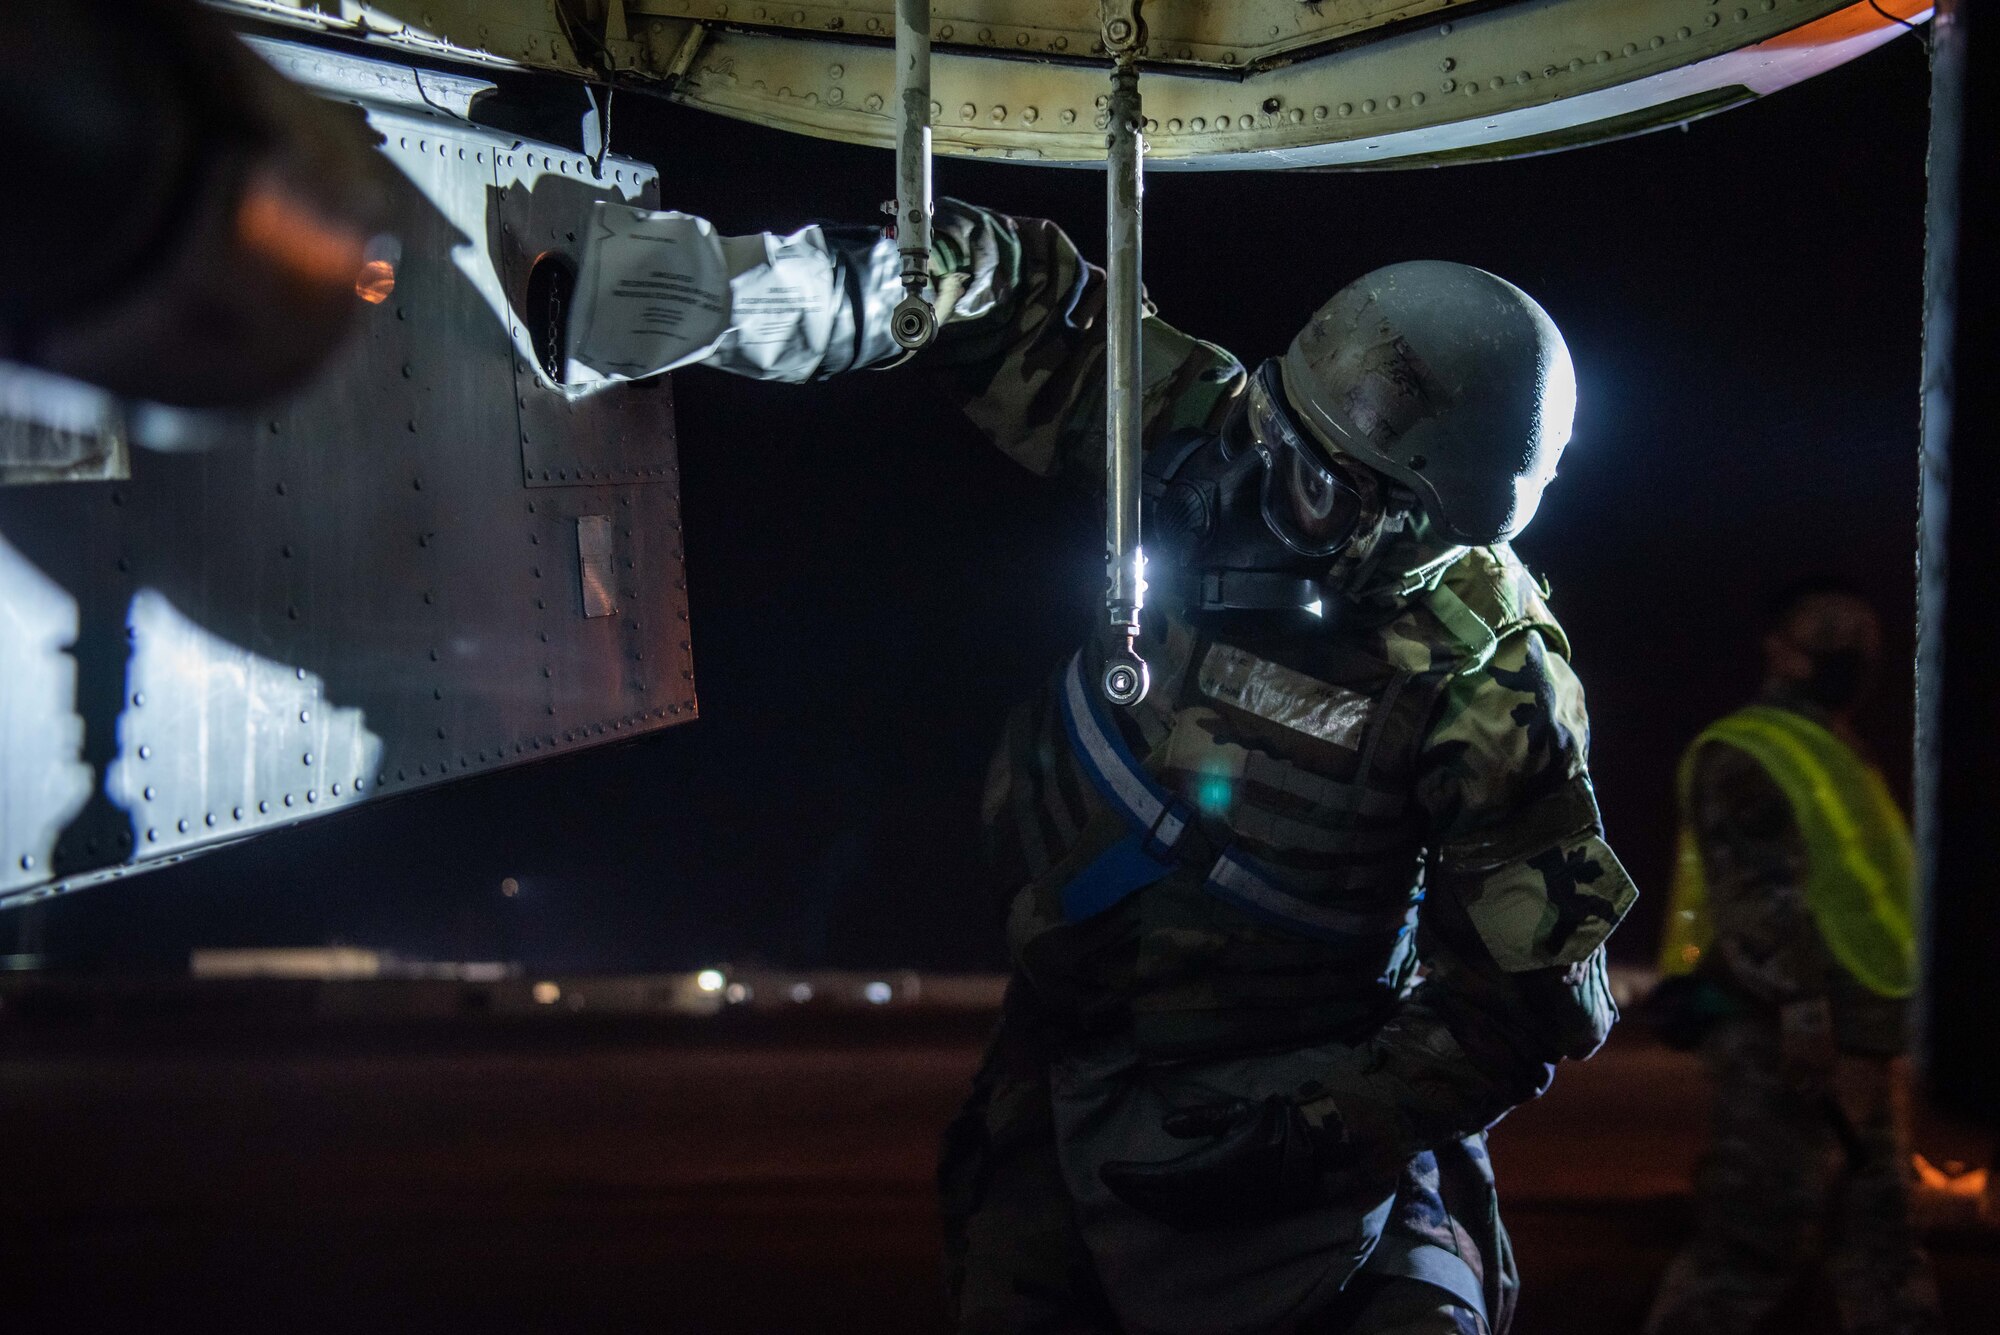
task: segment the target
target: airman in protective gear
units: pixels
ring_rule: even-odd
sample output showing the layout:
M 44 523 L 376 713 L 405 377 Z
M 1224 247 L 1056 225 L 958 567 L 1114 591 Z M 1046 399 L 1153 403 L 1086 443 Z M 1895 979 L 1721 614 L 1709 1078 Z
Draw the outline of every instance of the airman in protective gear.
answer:
M 1715 1081 L 1713 1140 L 1697 1176 L 1697 1235 L 1668 1271 L 1646 1326 L 1649 1335 L 1726 1335 L 1758 1329 L 1818 1253 L 1824 1254 L 1843 1329 L 1851 1335 L 1916 1335 L 1938 1329 L 1935 1286 L 1909 1220 L 1908 1151 L 1898 1119 L 1897 1059 L 1904 1050 L 1908 999 L 1915 987 L 1914 876 L 1908 830 L 1879 773 L 1862 756 L 1850 725 L 1879 657 L 1880 625 L 1868 604 L 1835 586 L 1812 584 L 1782 598 L 1765 639 L 1766 682 L 1759 702 L 1711 726 L 1697 738 L 1682 765 L 1683 845 L 1662 961 L 1685 1015 L 1699 1019 L 1701 1053 Z
M 1517 1283 L 1485 1147 L 1485 1128 L 1548 1085 L 1556 1062 L 1591 1055 L 1615 1021 L 1603 945 L 1636 893 L 1605 841 L 1586 765 L 1588 722 L 1563 631 L 1507 542 L 1530 518 L 1569 434 L 1575 386 L 1568 352 L 1546 313 L 1512 284 L 1461 264 L 1411 263 L 1374 271 L 1334 296 L 1281 358 L 1256 369 L 1149 316 L 1142 331 L 1150 596 L 1142 644 L 1155 685 L 1136 706 L 1109 707 L 1095 691 L 1106 646 L 1089 643 L 1010 717 L 988 773 L 983 817 L 1015 891 L 1004 911 L 1015 972 L 1001 1024 L 941 1165 L 955 1319 L 964 1332 L 1128 1330 L 1187 1335 L 1280 1331 L 1481 1332 L 1507 1328 Z M 993 443 L 1031 471 L 1101 488 L 1105 458 L 1103 276 L 1054 225 L 946 202 L 936 225 L 937 342 L 917 356 Z M 767 378 L 810 379 L 893 358 L 885 319 L 897 296 L 893 241 L 823 233 L 816 279 L 825 306 L 748 341 L 702 327 L 681 354 Z M 589 373 L 639 374 L 671 364 L 666 344 L 601 351 L 585 320 L 571 339 Z M 727 307 L 760 281 L 753 267 L 733 272 Z

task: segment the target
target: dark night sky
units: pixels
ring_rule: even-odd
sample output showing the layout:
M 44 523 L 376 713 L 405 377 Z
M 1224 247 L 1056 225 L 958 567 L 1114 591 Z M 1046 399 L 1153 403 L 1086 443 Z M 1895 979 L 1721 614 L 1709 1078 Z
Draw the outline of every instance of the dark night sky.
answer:
M 677 379 L 700 721 L 662 735 L 382 804 L 47 906 L 47 948 L 76 965 L 180 968 L 190 945 L 344 941 L 428 956 L 519 954 L 546 969 L 682 966 L 719 960 L 971 967 L 1000 961 L 972 826 L 984 754 L 1002 713 L 1076 640 L 1097 597 L 1099 540 L 1091 507 L 1014 469 L 929 396 L 916 374 L 866 375 L 814 388 L 760 386 L 697 370 Z M 1889 616 L 1892 668 L 1864 725 L 1902 787 L 1908 743 L 1926 67 L 1919 42 L 1905 39 L 1815 81 L 1686 129 L 1524 162 L 1400 174 L 1153 174 L 1147 199 L 1147 285 L 1166 318 L 1251 360 L 1278 353 L 1317 303 L 1352 276 L 1392 260 L 1435 256 L 1489 267 L 1536 294 L 1565 331 L 1579 368 L 1581 411 L 1562 475 L 1518 548 L 1550 581 L 1592 704 L 1594 770 L 1612 837 L 1647 896 L 1613 946 L 1627 960 L 1650 953 L 1671 857 L 1671 768 L 1688 736 L 1755 686 L 1754 611 L 1772 591 L 1805 572 L 1834 571 L 1865 588 Z M 780 135 L 626 97 L 617 103 L 613 149 L 661 166 L 664 200 L 735 232 L 872 216 L 892 184 L 887 154 Z M 1101 259 L 1100 175 L 940 160 L 938 190 L 1059 222 Z M 525 888 L 511 905 L 496 890 L 508 874 Z

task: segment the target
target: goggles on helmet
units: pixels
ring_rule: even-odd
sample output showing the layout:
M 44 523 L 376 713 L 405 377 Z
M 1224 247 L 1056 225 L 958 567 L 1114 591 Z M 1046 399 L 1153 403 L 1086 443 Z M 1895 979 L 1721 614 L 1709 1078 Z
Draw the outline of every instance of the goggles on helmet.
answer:
M 1252 388 L 1251 413 L 1253 446 L 1265 465 L 1260 497 L 1263 521 L 1289 549 L 1305 557 L 1326 557 L 1338 552 L 1353 537 L 1365 505 L 1358 489 L 1289 422 L 1273 362 L 1259 370 Z

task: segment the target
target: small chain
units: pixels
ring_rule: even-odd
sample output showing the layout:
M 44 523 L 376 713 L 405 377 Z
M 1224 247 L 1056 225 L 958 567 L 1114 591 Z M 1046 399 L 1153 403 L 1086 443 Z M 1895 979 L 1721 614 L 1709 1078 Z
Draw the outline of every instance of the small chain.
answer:
M 550 380 L 560 383 L 562 376 L 561 362 L 563 358 L 565 334 L 561 321 L 562 310 L 560 272 L 551 273 L 551 280 L 548 286 L 548 364 L 545 368 Z

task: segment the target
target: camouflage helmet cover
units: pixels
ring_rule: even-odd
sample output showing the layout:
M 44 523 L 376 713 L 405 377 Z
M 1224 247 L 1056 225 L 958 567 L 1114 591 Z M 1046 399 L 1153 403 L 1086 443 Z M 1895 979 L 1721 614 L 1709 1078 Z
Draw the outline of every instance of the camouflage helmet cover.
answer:
M 1567 346 L 1549 315 L 1521 289 L 1483 270 L 1447 261 L 1413 261 L 1379 268 L 1350 283 L 1318 310 L 1292 343 L 1281 363 L 1285 397 L 1303 424 L 1328 448 L 1362 462 L 1414 490 L 1434 523 L 1455 542 L 1479 546 L 1511 538 L 1529 523 L 1572 430 L 1576 379 Z

